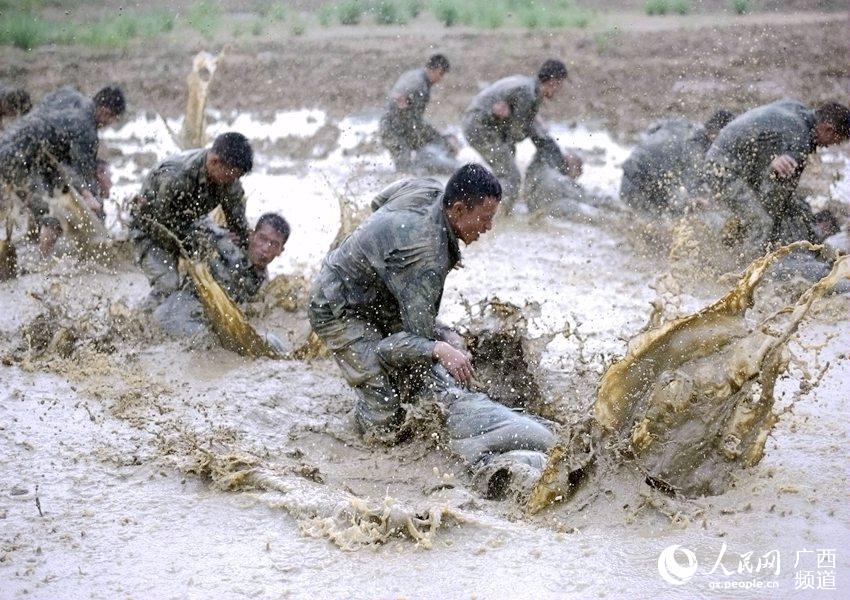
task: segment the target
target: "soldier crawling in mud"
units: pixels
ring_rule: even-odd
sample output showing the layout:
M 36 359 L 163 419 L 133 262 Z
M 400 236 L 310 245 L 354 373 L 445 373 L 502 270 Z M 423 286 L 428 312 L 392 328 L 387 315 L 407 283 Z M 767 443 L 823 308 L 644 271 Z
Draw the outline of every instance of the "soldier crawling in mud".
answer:
M 126 104 L 123 93 L 119 88 L 110 86 L 102 89 L 90 100 L 77 93 L 73 102 L 59 102 L 56 97 L 66 94 L 66 88 L 47 96 L 44 101 L 15 123 L 0 136 L 0 178 L 15 190 L 32 212 L 35 219 L 39 219 L 49 212 L 49 203 L 46 199 L 56 188 L 65 185 L 73 185 L 93 211 L 102 212 L 101 203 L 96 199 L 97 175 L 98 130 L 111 124 L 124 112 Z
M 168 158 L 152 170 L 144 179 L 140 195 L 136 198 L 132 212 L 131 235 L 135 245 L 135 258 L 150 281 L 151 289 L 147 307 L 153 308 L 179 287 L 179 276 L 177 266 L 179 251 L 169 233 L 177 237 L 189 251 L 193 251 L 193 233 L 198 220 L 220 206 L 224 213 L 229 234 L 238 247 L 247 248 L 249 234 L 245 213 L 244 191 L 238 180 L 250 171 L 253 165 L 253 152 L 247 139 L 241 133 L 229 132 L 217 136 L 211 148 L 190 150 Z
M 419 172 L 435 174 L 452 172 L 460 165 L 453 156 L 456 152 L 452 138 L 442 134 L 423 118 L 430 97 L 431 87 L 440 82 L 450 68 L 449 60 L 442 54 L 435 54 L 429 58 L 424 68 L 413 69 L 402 74 L 390 91 L 388 106 L 380 121 L 380 134 L 383 145 L 389 150 L 398 171 L 414 170 Z
M 491 400 L 487 395 L 467 390 L 474 377 L 471 359 L 459 335 L 436 322 L 447 274 L 460 263 L 459 240 L 469 245 L 490 229 L 501 198 L 501 187 L 496 177 L 478 164 L 466 164 L 452 175 L 445 188 L 431 179 L 409 179 L 393 184 L 378 196 L 372 206 L 376 209 L 340 246 L 328 254 L 310 292 L 309 318 L 313 329 L 331 351 L 347 381 L 356 391 L 355 419 L 366 440 L 394 443 L 409 432 L 404 405 L 433 396 L 446 410 L 446 427 L 452 450 L 465 458 L 475 473 L 475 482 L 492 498 L 504 493 L 505 486 L 520 487 L 535 483 L 546 461 L 545 452 L 554 444 L 554 436 L 545 425 Z
M 552 99 L 558 93 L 567 77 L 567 69 L 561 61 L 549 58 L 541 67 L 536 77 L 516 75 L 500 79 L 483 90 L 474 98 L 466 110 L 463 121 L 463 131 L 468 142 L 487 161 L 502 184 L 503 188 L 502 210 L 507 214 L 512 211 L 520 190 L 521 176 L 515 162 L 515 145 L 529 136 L 538 148 L 547 143 L 554 143 L 538 119 L 537 114 L 542 101 Z
M 281 254 L 290 234 L 290 226 L 284 218 L 274 213 L 265 213 L 259 219 L 255 227 L 249 234 L 244 248 L 233 241 L 229 231 L 215 224 L 210 217 L 203 217 L 193 228 L 195 255 L 207 264 L 213 277 L 235 303 L 239 304 L 253 300 L 262 286 L 268 279 L 268 265 Z M 192 282 L 187 280 L 178 290 L 170 294 L 153 313 L 154 318 L 165 331 L 173 335 L 194 335 L 206 329 L 207 325 L 202 306 L 195 292 Z M 278 349 L 282 349 L 282 344 L 270 334 L 266 334 L 266 340 Z
M 547 216 L 559 219 L 573 218 L 594 219 L 600 216 L 599 204 L 600 200 L 591 196 L 576 180 L 582 173 L 583 164 L 580 157 L 570 152 L 562 152 L 555 141 L 549 138 L 538 145 L 535 155 L 526 172 L 523 187 L 523 193 L 529 212 L 533 215 Z
M 703 125 L 682 119 L 669 119 L 651 127 L 623 165 L 623 174 L 620 190 L 621 200 L 634 209 L 656 212 L 670 211 L 679 213 L 692 199 L 700 196 L 705 153 L 721 130 L 734 119 L 734 114 L 725 109 L 718 109 Z
M 14 119 L 23 115 L 29 112 L 32 106 L 31 98 L 28 92 L 23 89 L 0 82 L 0 131 L 2 131 L 4 119 Z
M 837 103 L 825 103 L 815 111 L 793 100 L 781 100 L 751 110 L 737 117 L 720 132 L 706 154 L 706 178 L 713 199 L 726 205 L 735 213 L 739 226 L 735 237 L 760 250 L 767 246 L 801 240 L 819 242 L 836 232 L 834 216 L 825 211 L 814 215 L 808 203 L 795 193 L 808 158 L 818 148 L 845 142 L 850 136 L 850 108 Z

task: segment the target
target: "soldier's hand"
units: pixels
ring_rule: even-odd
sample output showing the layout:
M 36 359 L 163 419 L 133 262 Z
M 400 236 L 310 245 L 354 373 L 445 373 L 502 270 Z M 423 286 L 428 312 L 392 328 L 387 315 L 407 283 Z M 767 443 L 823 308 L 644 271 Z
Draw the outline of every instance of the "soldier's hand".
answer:
M 798 164 L 790 155 L 780 155 L 773 159 L 770 166 L 773 171 L 781 178 L 786 178 L 792 175 L 796 171 Z
M 470 385 L 474 377 L 474 372 L 470 355 L 467 353 L 455 348 L 448 343 L 443 341 L 437 341 L 434 347 L 433 355 L 436 360 L 448 371 L 451 376 L 459 382 L 465 385 Z
M 505 101 L 500 101 L 493 104 L 492 111 L 493 115 L 499 118 L 506 118 L 510 116 L 511 112 L 510 105 Z
M 409 100 L 406 96 L 400 95 L 395 97 L 394 95 L 393 100 L 398 108 L 403 109 L 407 108 L 409 105 Z

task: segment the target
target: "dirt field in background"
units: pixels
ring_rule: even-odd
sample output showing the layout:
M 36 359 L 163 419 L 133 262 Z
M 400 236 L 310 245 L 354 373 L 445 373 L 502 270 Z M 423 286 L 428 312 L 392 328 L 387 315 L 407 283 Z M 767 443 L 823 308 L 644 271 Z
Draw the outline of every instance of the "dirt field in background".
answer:
M 848 100 L 847 13 L 761 14 L 736 19 L 706 15 L 684 18 L 613 17 L 586 30 L 570 29 L 555 33 L 512 30 L 447 29 L 425 24 L 402 29 L 370 27 L 313 29 L 300 38 L 271 28 L 265 35 L 231 45 L 209 102 L 213 108 L 257 111 L 320 107 L 337 116 L 381 107 L 386 91 L 401 71 L 421 63 L 426 55 L 439 49 L 452 59 L 453 71 L 434 92 L 430 115 L 438 123 L 457 121 L 462 110 L 483 83 L 514 72 L 533 72 L 542 60 L 551 56 L 562 57 L 571 68 L 571 80 L 561 97 L 543 110 L 545 118 L 599 123 L 620 134 L 634 134 L 656 118 L 675 112 L 699 119 L 721 104 L 737 111 L 787 95 L 813 104 L 829 99 Z M 131 111 L 154 110 L 170 116 L 183 112 L 186 75 L 192 54 L 201 49 L 218 50 L 221 45 L 188 39 L 182 42 L 135 43 L 126 50 L 102 50 L 83 47 L 44 47 L 29 53 L 5 47 L 0 62 L 0 78 L 27 85 L 37 97 L 57 86 L 68 83 L 89 92 L 112 80 L 126 87 Z

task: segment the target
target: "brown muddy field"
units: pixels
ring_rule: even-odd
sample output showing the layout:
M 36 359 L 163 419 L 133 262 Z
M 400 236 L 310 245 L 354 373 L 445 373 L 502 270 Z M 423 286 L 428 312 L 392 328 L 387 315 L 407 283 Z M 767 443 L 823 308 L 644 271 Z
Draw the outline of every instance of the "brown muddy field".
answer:
M 131 111 L 153 110 L 173 116 L 183 111 L 186 64 L 198 49 L 217 50 L 228 43 L 228 55 L 210 92 L 218 108 L 259 112 L 308 107 L 322 108 L 337 116 L 383 106 L 384 95 L 400 71 L 421 63 L 430 52 L 443 51 L 453 62 L 452 72 L 434 92 L 429 112 L 438 124 L 454 122 L 481 84 L 513 72 L 533 72 L 546 57 L 562 57 L 571 69 L 571 80 L 564 93 L 543 110 L 545 119 L 597 123 L 617 133 L 635 134 L 653 120 L 673 112 L 701 119 L 719 105 L 736 111 L 786 95 L 810 103 L 847 97 L 850 84 L 847 62 L 847 13 L 759 13 L 736 18 L 711 15 L 653 18 L 632 14 L 610 16 L 587 30 L 543 31 L 452 29 L 426 24 L 405 28 L 369 27 L 314 29 L 301 38 L 272 30 L 253 41 L 209 43 L 187 35 L 184 41 L 165 40 L 114 51 L 74 47 L 46 47 L 29 53 L 4 47 L 0 78 L 26 82 L 37 96 L 61 84 L 71 84 L 87 91 L 112 80 L 126 87 Z
M 819 572 L 817 598 L 844 598 L 850 582 L 847 444 L 850 428 L 848 296 L 833 294 L 815 303 L 786 347 L 788 365 L 775 383 L 776 423 L 759 464 L 735 471 L 724 494 L 690 499 L 670 496 L 648 484 L 633 464 L 603 464 L 573 498 L 531 517 L 517 503 L 486 500 L 473 491 L 466 467 L 448 454 L 434 411 L 418 411 L 419 435 L 397 448 L 369 447 L 355 434 L 351 413 L 354 397 L 331 360 L 249 360 L 222 349 L 211 335 L 191 340 L 167 339 L 138 308 L 148 285 L 121 244 L 103 265 L 66 259 L 0 286 L 0 598 L 658 598 L 800 597 L 798 571 Z M 685 19 L 624 16 L 586 30 L 558 34 L 435 28 L 335 28 L 232 45 L 216 74 L 208 105 L 224 113 L 237 109 L 262 129 L 273 112 L 317 107 L 328 113 L 299 127 L 331 125 L 333 150 L 312 152 L 322 134 L 285 134 L 256 141 L 258 166 L 249 183 L 249 215 L 272 205 L 295 225 L 282 274 L 290 279 L 315 273 L 318 255 L 300 250 L 327 247 L 337 228 L 337 203 L 331 184 L 350 183 L 359 202 L 395 176 L 376 147 L 374 116 L 396 74 L 439 48 L 456 64 L 428 110 L 437 123 L 453 125 L 480 83 L 514 71 L 532 71 L 545 56 L 562 56 L 572 65 L 571 88 L 543 113 L 567 138 L 589 137 L 587 183 L 617 170 L 627 147 L 608 138 L 627 139 L 658 117 L 674 112 L 699 118 L 720 104 L 739 110 L 789 94 L 808 102 L 847 98 L 847 13 L 756 14 L 738 18 L 699 14 Z M 479 301 L 490 296 L 523 307 L 521 337 L 540 352 L 529 367 L 541 396 L 528 406 L 564 424 L 589 414 L 602 374 L 650 322 L 695 312 L 728 292 L 745 260 L 714 256 L 674 223 L 646 223 L 622 211 L 603 224 L 532 222 L 523 215 L 503 221 L 464 254 L 465 268 L 449 275 L 441 315 L 448 323 L 467 325 Z M 219 49 L 190 37 L 118 51 L 49 46 L 29 53 L 3 48 L 0 77 L 26 84 L 37 95 L 66 82 L 88 91 L 112 80 L 125 86 L 131 103 L 126 127 L 104 132 L 121 193 L 134 191 L 145 168 L 168 147 L 145 114 L 182 115 L 190 59 L 199 49 Z M 307 337 L 302 294 L 291 311 L 270 291 L 247 310 L 254 324 L 272 329 L 295 347 Z M 813 165 L 808 184 L 848 215 L 846 144 Z M 765 314 L 783 317 L 808 283 L 766 280 L 745 323 L 752 328 Z M 680 546 L 698 558 L 698 571 L 684 573 Z M 781 552 L 781 569 L 765 561 Z

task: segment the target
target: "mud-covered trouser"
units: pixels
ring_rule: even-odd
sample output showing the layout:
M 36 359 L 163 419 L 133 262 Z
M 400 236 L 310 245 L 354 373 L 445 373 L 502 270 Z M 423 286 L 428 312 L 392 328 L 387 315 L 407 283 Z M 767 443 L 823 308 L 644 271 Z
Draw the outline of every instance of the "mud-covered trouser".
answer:
M 136 262 L 147 277 L 151 288 L 150 297 L 154 304 L 162 302 L 165 298 L 178 289 L 180 282 L 178 267 L 178 257 L 174 254 L 157 243 L 151 238 L 138 229 L 133 229 L 130 235 L 134 245 L 134 257 Z
M 375 327 L 362 319 L 349 317 L 333 318 L 323 306 L 311 304 L 310 317 L 314 331 L 329 348 L 348 382 L 358 394 L 355 417 L 364 434 L 369 439 L 390 439 L 389 434 L 403 421 L 402 396 L 410 402 L 432 399 L 442 405 L 446 413 L 446 428 L 451 449 L 469 463 L 482 487 L 489 488 L 492 477 L 515 480 L 514 485 L 526 486 L 538 477 L 546 461 L 545 453 L 555 442 L 553 433 L 541 422 L 491 400 L 487 395 L 461 388 L 440 365 L 430 365 L 415 373 L 394 367 L 381 358 L 388 350 L 381 345 L 387 338 Z M 412 380 L 417 388 L 403 394 L 398 391 Z
M 482 123 L 479 117 L 473 114 L 468 114 L 464 117 L 463 131 L 468 143 L 483 157 L 499 180 L 502 186 L 502 193 L 501 206 L 506 213 L 511 213 L 520 191 L 521 177 L 515 158 L 515 143 L 497 129 Z
M 209 323 L 205 316 L 202 304 L 194 293 L 186 289 L 181 289 L 169 295 L 153 312 L 154 321 L 169 335 L 180 337 L 187 337 L 197 335 L 207 331 Z M 269 332 L 261 334 L 264 340 L 275 349 L 281 352 L 286 351 L 281 339 Z
M 593 220 L 601 217 L 602 211 L 592 203 L 590 198 L 583 188 L 573 180 L 553 169 L 547 169 L 545 173 L 541 173 L 534 182 L 530 182 L 526 177 L 525 199 L 530 213 L 560 219 L 580 218 Z
M 450 147 L 446 141 L 434 128 L 427 124 L 418 127 L 414 124 L 395 125 L 382 120 L 380 128 L 380 135 L 382 143 L 390 153 L 397 170 L 402 171 L 411 171 L 423 174 L 442 174 L 451 173 L 461 165 L 454 157 Z

